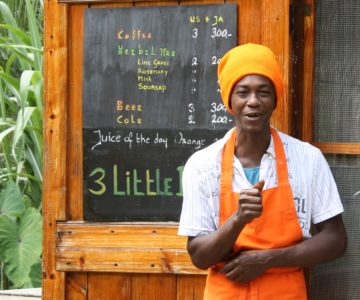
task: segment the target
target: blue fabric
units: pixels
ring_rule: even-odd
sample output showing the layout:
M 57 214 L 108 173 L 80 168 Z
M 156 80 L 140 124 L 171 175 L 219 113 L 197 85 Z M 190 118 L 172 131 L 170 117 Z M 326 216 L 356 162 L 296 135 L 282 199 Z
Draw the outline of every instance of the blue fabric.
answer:
M 260 167 L 259 165 L 259 167 L 251 168 L 244 168 L 244 170 L 246 177 L 250 183 L 254 185 L 259 181 Z

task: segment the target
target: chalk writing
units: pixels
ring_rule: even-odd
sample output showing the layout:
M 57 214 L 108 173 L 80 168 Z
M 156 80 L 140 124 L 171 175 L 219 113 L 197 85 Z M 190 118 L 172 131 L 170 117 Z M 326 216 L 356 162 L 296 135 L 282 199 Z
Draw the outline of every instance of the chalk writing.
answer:
M 104 195 L 107 191 L 111 191 L 113 196 L 160 196 L 158 195 L 167 196 L 173 196 L 182 197 L 182 188 L 181 181 L 183 170 L 183 166 L 179 166 L 175 168 L 176 177 L 169 177 L 161 175 L 161 169 L 157 168 L 153 169 L 147 169 L 143 170 L 133 169 L 128 170 L 120 167 L 118 164 L 114 164 L 111 170 L 109 170 L 103 167 L 99 166 L 95 168 L 90 172 L 89 177 L 91 187 L 87 190 L 92 194 L 98 196 Z M 178 189 L 174 191 L 174 185 L 172 184 L 176 181 Z M 112 185 L 109 189 L 107 183 Z M 110 180 L 106 179 L 110 176 Z
M 217 83 L 217 66 L 224 53 L 236 44 L 236 4 L 221 5 L 203 5 L 164 7 L 140 7 L 101 9 L 86 9 L 84 28 L 83 132 L 84 158 L 83 170 L 84 220 L 105 221 L 178 221 L 182 202 L 182 184 L 181 179 L 184 165 L 192 153 L 206 147 L 225 134 L 232 122 L 222 104 Z
M 134 29 L 129 32 L 123 30 L 119 30 L 117 33 L 117 39 L 120 40 L 148 40 L 152 38 L 152 33 L 150 32 L 145 32 L 139 29 L 138 30 Z

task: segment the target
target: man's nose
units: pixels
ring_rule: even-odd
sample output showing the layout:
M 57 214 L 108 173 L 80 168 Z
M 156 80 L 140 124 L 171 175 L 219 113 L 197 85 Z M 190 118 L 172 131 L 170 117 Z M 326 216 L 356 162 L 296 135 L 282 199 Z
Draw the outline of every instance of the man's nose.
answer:
M 257 92 L 251 92 L 249 95 L 248 102 L 247 100 L 247 105 L 252 106 L 257 106 L 259 103 L 259 99 L 257 94 L 255 93 Z

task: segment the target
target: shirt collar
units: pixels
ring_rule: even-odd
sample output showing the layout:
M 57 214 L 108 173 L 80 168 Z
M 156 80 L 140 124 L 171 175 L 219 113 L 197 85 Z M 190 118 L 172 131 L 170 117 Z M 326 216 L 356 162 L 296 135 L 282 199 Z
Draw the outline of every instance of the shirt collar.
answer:
M 274 158 L 275 158 L 275 154 L 274 141 L 273 137 L 271 134 L 271 138 L 269 146 L 266 151 L 266 154 L 268 154 Z
M 266 151 L 266 153 L 275 159 L 276 156 L 275 155 L 274 140 L 272 134 L 271 137 L 270 143 Z M 221 144 L 218 146 L 220 146 L 222 150 L 224 146 L 229 138 L 230 138 L 231 134 L 235 128 L 235 127 L 231 129 L 230 129 L 221 140 Z

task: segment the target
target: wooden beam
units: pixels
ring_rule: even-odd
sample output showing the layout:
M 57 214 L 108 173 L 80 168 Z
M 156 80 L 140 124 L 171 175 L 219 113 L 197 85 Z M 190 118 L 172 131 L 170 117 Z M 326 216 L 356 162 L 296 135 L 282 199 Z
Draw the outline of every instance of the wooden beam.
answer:
M 304 66 L 303 70 L 304 74 L 303 95 L 303 102 L 302 125 L 302 130 L 301 139 L 307 142 L 311 142 L 313 139 L 313 119 L 314 87 L 313 83 L 314 79 L 314 52 L 315 24 L 315 15 L 314 0 L 305 0 L 305 5 L 307 5 L 307 9 L 308 13 L 304 17 Z
M 275 127 L 285 133 L 290 133 L 291 129 L 291 114 L 292 104 L 289 98 L 289 78 L 290 54 L 289 11 L 290 5 L 289 0 L 280 1 L 266 0 L 262 0 L 260 5 L 262 10 L 261 14 L 262 18 L 261 27 L 261 43 L 264 45 L 269 47 L 275 54 L 281 68 L 284 82 L 284 92 L 281 101 L 277 101 L 277 106 L 272 116 L 271 123 Z
M 314 142 L 313 145 L 320 149 L 323 153 L 336 154 L 351 154 L 353 155 L 360 154 L 360 144 L 350 143 L 334 143 L 318 142 Z
M 69 37 L 69 54 L 68 62 L 69 76 L 68 93 L 69 99 L 67 109 L 68 120 L 67 129 L 67 190 L 67 208 L 69 220 L 83 220 L 83 201 L 79 200 L 83 198 L 83 150 L 82 127 L 82 107 L 83 55 L 84 12 L 88 5 L 69 5 L 69 19 L 68 23 Z
M 68 7 L 65 5 L 59 5 L 56 0 L 45 1 L 44 14 L 44 54 L 45 58 L 44 69 L 44 117 L 43 134 L 44 138 L 43 191 L 43 233 L 42 272 L 43 276 L 42 289 L 42 299 L 65 299 L 65 273 L 56 272 L 55 245 L 56 237 L 55 233 L 57 220 L 66 220 L 66 129 L 67 113 L 66 105 L 67 101 L 68 79 L 67 59 L 68 55 L 68 33 L 67 29 L 68 13 Z
M 207 273 L 194 267 L 186 250 L 186 237 L 177 236 L 177 225 L 155 224 L 127 224 L 105 223 L 85 223 L 67 222 L 65 223 L 59 223 L 57 227 L 56 266 L 58 271 L 85 271 L 108 272 L 162 273 L 179 274 L 204 274 Z
M 205 274 L 205 272 L 197 269 L 193 266 L 185 249 L 171 249 L 163 248 L 159 249 L 147 248 L 108 248 L 99 246 L 90 248 L 86 247 L 78 247 L 72 248 L 59 246 L 56 250 L 56 256 L 57 260 L 56 267 L 58 271 L 81 272 L 111 272 L 134 273 L 149 273 L 184 274 Z
M 132 247 L 137 248 L 162 248 L 185 249 L 186 247 L 187 238 L 178 236 L 177 231 L 178 225 L 168 225 L 159 223 L 153 224 L 145 224 L 139 223 L 135 224 L 109 223 L 61 222 L 57 224 L 56 232 L 57 234 L 57 247 L 67 247 L 71 248 L 75 247 L 90 248 L 94 247 L 107 248 L 117 248 L 121 247 L 128 248 Z
M 112 7 L 116 7 L 116 4 L 129 4 L 131 7 L 134 3 L 139 2 L 143 2 L 145 1 L 143 0 L 131 0 L 133 1 L 125 0 L 58 0 L 59 3 L 76 4 L 86 4 L 84 3 L 91 4 L 102 4 L 106 3 L 111 4 Z M 145 2 L 157 2 L 160 0 L 147 0 Z M 161 2 L 172 2 L 175 0 L 164 0 Z

